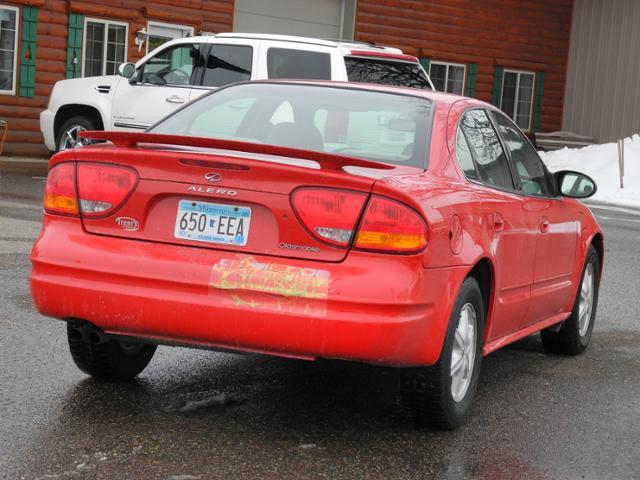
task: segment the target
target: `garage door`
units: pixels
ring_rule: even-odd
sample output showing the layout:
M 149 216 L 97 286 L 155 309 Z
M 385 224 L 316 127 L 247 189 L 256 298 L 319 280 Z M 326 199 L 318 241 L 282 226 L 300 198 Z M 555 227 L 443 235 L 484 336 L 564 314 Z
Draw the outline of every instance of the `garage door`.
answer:
M 342 0 L 235 0 L 234 31 L 246 33 L 264 33 L 294 35 L 336 39 L 341 37 Z

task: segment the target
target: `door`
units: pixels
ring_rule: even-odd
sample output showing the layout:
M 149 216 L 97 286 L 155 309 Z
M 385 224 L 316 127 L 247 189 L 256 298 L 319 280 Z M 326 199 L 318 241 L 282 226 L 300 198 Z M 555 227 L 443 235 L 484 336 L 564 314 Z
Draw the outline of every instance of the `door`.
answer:
M 344 13 L 343 0 L 272 0 L 268 1 L 242 0 L 235 0 L 233 31 L 238 32 L 246 32 L 294 35 L 310 37 L 338 39 L 343 37 L 342 26 Z
M 463 114 L 457 134 L 457 158 L 467 178 L 476 184 L 475 195 L 477 203 L 474 210 L 482 211 L 482 218 L 475 220 L 485 227 L 495 267 L 495 278 L 496 298 L 490 330 L 486 332 L 486 341 L 496 340 L 516 331 L 528 311 L 535 259 L 535 233 L 532 229 L 532 220 L 527 208 L 526 200 L 516 192 L 506 153 L 486 112 L 480 109 L 472 109 Z
M 120 81 L 114 95 L 112 126 L 113 130 L 144 130 L 189 101 L 193 95 L 193 87 L 201 72 L 203 62 L 200 50 L 202 44 L 192 43 L 182 43 L 161 49 L 138 68 L 138 72 L 131 81 Z
M 506 146 L 516 178 L 516 186 L 521 193 L 527 210 L 532 217 L 536 231 L 536 249 L 533 278 L 531 307 L 521 326 L 528 326 L 565 312 L 578 287 L 572 283 L 573 276 L 576 266 L 576 258 L 580 227 L 575 213 L 568 202 L 555 196 L 553 181 L 540 158 L 528 140 L 510 119 L 494 111 L 493 116 Z
M 148 36 L 146 44 L 146 52 L 148 53 L 153 51 L 160 46 L 172 40 L 176 39 L 189 37 L 194 35 L 194 29 L 190 26 L 165 23 L 161 22 L 149 21 L 147 27 Z

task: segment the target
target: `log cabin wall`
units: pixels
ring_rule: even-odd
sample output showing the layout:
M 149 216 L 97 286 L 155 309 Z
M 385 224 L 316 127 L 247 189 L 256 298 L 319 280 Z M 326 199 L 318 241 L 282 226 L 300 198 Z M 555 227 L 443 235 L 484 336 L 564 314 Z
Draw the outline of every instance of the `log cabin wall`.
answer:
M 355 26 L 356 40 L 379 43 L 398 47 L 423 59 L 423 64 L 428 71 L 431 62 L 450 62 L 466 66 L 464 94 L 499 105 L 505 70 L 527 71 L 535 74 L 535 90 L 529 131 L 552 131 L 561 129 L 567 60 L 569 48 L 573 0 L 358 0 Z
M 3 155 L 48 156 L 39 127 L 39 113 L 46 108 L 51 90 L 56 81 L 67 78 L 68 25 L 70 14 L 78 14 L 87 17 L 123 22 L 128 24 L 127 61 L 136 61 L 146 53 L 144 48 L 139 52 L 134 40 L 137 31 L 146 26 L 148 21 L 155 21 L 192 26 L 196 34 L 201 31 L 210 32 L 232 31 L 234 0 L 24 0 L 20 1 L 0 0 L 0 6 L 16 6 L 21 10 L 18 16 L 17 67 L 15 94 L 0 95 L 0 120 L 7 121 L 8 129 Z M 35 45 L 29 43 L 29 25 L 34 27 L 33 37 Z M 23 73 L 28 74 L 29 67 L 34 70 L 35 78 L 23 78 Z M 34 15 L 35 21 L 30 21 L 29 15 Z
M 458 92 L 500 105 L 505 91 L 529 82 L 530 110 L 520 124 L 528 132 L 557 130 L 561 127 L 566 69 L 569 46 L 573 0 L 358 0 L 356 4 L 355 39 L 395 46 L 420 57 L 426 69 L 451 68 L 451 79 L 456 68 L 464 67 L 463 80 Z M 82 43 L 82 17 L 109 20 L 127 23 L 127 61 L 137 61 L 146 51 L 139 52 L 134 40 L 136 32 L 152 21 L 191 26 L 195 33 L 232 31 L 235 0 L 0 0 L 0 6 L 19 6 L 16 77 L 13 94 L 0 94 L 0 120 L 7 121 L 9 129 L 4 155 L 48 156 L 39 128 L 39 115 L 46 107 L 51 90 L 55 82 L 74 74 L 67 51 L 73 41 Z M 517 102 L 519 94 L 514 94 L 512 104 Z

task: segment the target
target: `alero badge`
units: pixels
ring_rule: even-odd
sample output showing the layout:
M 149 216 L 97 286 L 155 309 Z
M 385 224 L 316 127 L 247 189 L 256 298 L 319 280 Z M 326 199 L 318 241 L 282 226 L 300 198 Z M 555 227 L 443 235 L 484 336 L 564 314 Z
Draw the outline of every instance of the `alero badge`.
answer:
M 140 226 L 138 221 L 136 219 L 129 217 L 118 217 L 115 219 L 115 223 L 120 226 L 123 230 L 128 231 L 138 231 Z
M 209 172 L 204 175 L 206 180 L 210 182 L 218 182 L 222 180 L 222 175 L 218 173 L 214 172 Z

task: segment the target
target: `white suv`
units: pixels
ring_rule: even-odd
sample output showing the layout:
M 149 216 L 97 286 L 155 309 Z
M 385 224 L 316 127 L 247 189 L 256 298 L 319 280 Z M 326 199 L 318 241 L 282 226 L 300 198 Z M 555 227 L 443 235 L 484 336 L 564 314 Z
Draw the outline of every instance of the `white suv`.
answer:
M 342 42 L 300 37 L 259 34 L 226 33 L 209 36 L 202 36 L 173 40 L 159 47 L 136 63 L 122 64 L 119 69 L 120 75 L 81 78 L 58 81 L 53 88 L 47 109 L 41 113 L 40 124 L 46 146 L 53 151 L 74 147 L 78 142 L 78 132 L 85 130 L 144 130 L 182 105 L 215 88 L 240 81 L 274 78 L 318 79 L 390 84 L 434 89 L 430 79 L 416 58 L 402 53 L 399 49 L 354 42 Z

